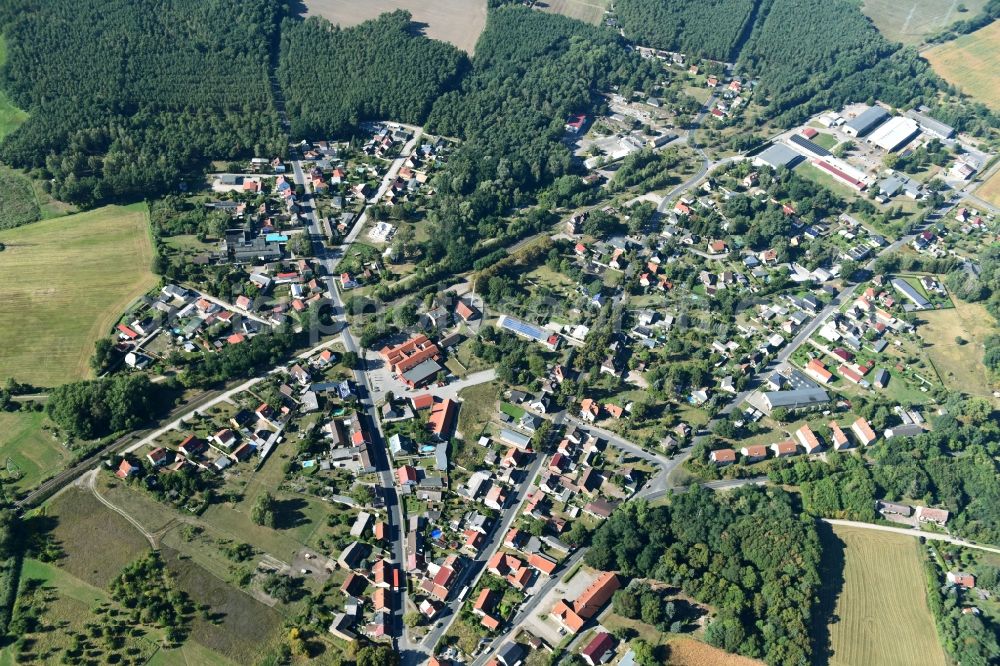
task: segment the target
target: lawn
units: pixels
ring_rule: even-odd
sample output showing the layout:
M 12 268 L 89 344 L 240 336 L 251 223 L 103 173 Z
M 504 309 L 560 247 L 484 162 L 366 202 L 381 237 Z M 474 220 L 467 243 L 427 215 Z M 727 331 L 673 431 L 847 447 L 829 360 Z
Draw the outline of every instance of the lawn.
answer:
M 909 536 L 879 532 L 862 528 L 835 527 L 825 540 L 824 555 L 839 559 L 842 550 L 842 583 L 835 581 L 826 589 L 829 593 L 836 585 L 842 585 L 835 602 L 834 621 L 829 627 L 831 654 L 828 663 L 832 666 L 898 666 L 946 664 L 927 602 L 918 540 Z
M 17 129 L 22 124 L 27 120 L 28 114 L 15 106 L 8 96 L 4 91 L 0 90 L 0 139 Z M 6 42 L 4 37 L 0 34 L 0 67 L 2 67 L 6 60 Z
M 458 430 L 467 441 L 471 442 L 477 439 L 491 420 L 495 412 L 497 386 L 492 382 L 463 389 L 459 394 L 459 398 L 462 402 L 462 407 L 459 414 Z
M 42 386 L 50 386 L 90 376 L 89 360 L 96 340 L 108 334 L 119 316 L 133 300 L 155 286 L 157 280 L 151 271 L 153 250 L 147 227 L 147 209 L 143 203 L 126 207 L 111 206 L 58 219 L 46 220 L 15 229 L 0 232 L 0 242 L 6 245 L 2 258 L 7 279 L 0 283 L 0 377 L 8 377 Z
M 997 170 L 990 178 L 979 186 L 974 192 L 976 196 L 996 206 L 1000 207 L 1000 170 Z
M 0 467 L 3 471 L 2 478 L 17 491 L 35 487 L 45 478 L 62 469 L 71 458 L 71 454 L 52 433 L 52 423 L 43 412 L 22 412 L 0 412 L 0 432 L 5 433 L 0 440 Z
M 925 350 L 947 388 L 977 395 L 988 396 L 992 394 L 992 384 L 982 360 L 984 339 L 997 332 L 993 319 L 982 305 L 955 300 L 954 308 L 932 311 L 920 311 L 919 316 L 925 323 L 918 327 L 918 332 L 927 345 Z M 966 342 L 960 345 L 956 338 L 960 338 Z
M 833 135 L 828 133 L 820 132 L 811 140 L 816 144 L 828 150 L 830 150 L 839 143 L 838 139 Z
M 125 566 L 146 553 L 150 547 L 148 541 L 123 517 L 105 507 L 88 491 L 72 486 L 45 506 L 45 512 L 56 520 L 52 535 L 64 552 L 64 557 L 56 562 L 58 566 L 85 582 L 96 587 L 106 588 Z
M 1000 110 L 1000 21 L 996 21 L 991 24 L 972 33 L 931 49 L 922 54 L 931 64 L 936 73 L 974 98 L 982 102 L 994 110 Z
M 927 36 L 940 30 L 960 20 L 966 20 L 976 15 L 985 4 L 987 0 L 966 0 L 962 3 L 952 0 L 864 0 L 862 10 L 875 24 L 887 39 L 910 45 L 920 45 Z M 961 3 L 967 8 L 968 12 L 959 12 L 958 7 Z

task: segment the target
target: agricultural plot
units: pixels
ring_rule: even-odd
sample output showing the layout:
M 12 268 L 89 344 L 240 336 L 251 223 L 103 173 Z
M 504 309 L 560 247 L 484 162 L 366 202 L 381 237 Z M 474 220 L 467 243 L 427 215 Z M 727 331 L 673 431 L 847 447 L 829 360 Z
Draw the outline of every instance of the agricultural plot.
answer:
M 609 0 L 537 0 L 533 6 L 537 9 L 551 13 L 559 14 L 594 25 L 600 24 L 609 3 Z
M 1000 110 L 1000 22 L 995 22 L 977 31 L 926 51 L 923 55 L 931 64 L 936 73 L 959 88 L 965 93 L 982 102 L 994 110 Z
M 318 15 L 344 27 L 349 27 L 374 18 L 384 13 L 402 9 L 410 12 L 415 23 L 423 25 L 425 35 L 430 38 L 448 42 L 471 54 L 486 23 L 487 9 L 486 0 L 438 0 L 434 2 L 424 2 L 420 0 L 372 0 L 362 3 L 349 0 L 304 0 L 308 15 Z
M 944 665 L 945 661 L 925 595 L 923 570 L 921 566 L 918 540 L 908 536 L 877 532 L 868 529 L 835 527 L 832 532 L 837 543 L 824 543 L 826 552 L 842 549 L 843 558 L 842 577 L 833 616 L 838 619 L 828 627 L 832 652 L 828 662 L 832 666 L 853 666 L 859 664 L 881 666 Z
M 739 655 L 731 654 L 702 642 L 691 638 L 675 638 L 668 641 L 669 651 L 669 663 L 678 666 L 762 666 L 764 662 Z
M 1000 207 L 1000 170 L 997 170 L 990 178 L 975 190 L 975 195 L 984 200 L 996 206 Z
M 90 372 L 88 363 L 96 340 L 106 334 L 130 302 L 154 286 L 157 278 L 151 272 L 153 250 L 147 227 L 147 212 L 144 204 L 125 207 L 111 206 L 59 219 L 46 220 L 16 229 L 0 232 L 0 242 L 6 245 L 2 258 L 6 274 L 19 276 L 17 280 L 6 280 L 0 283 L 0 377 L 11 377 L 38 385 L 49 386 L 87 377 Z
M 986 0 L 967 0 L 963 2 L 956 0 L 864 0 L 861 11 L 868 16 L 887 39 L 910 45 L 916 45 L 922 43 L 926 37 L 958 21 L 972 17 L 985 5 Z M 964 12 L 959 11 L 961 5 L 968 10 Z
M 932 311 L 922 311 L 919 316 L 924 322 L 917 330 L 927 345 L 926 352 L 936 369 L 943 383 L 947 388 L 977 395 L 988 396 L 992 394 L 992 384 L 987 370 L 982 361 L 983 343 L 988 336 L 996 332 L 992 323 L 993 319 L 982 305 L 962 302 L 956 299 L 954 308 Z

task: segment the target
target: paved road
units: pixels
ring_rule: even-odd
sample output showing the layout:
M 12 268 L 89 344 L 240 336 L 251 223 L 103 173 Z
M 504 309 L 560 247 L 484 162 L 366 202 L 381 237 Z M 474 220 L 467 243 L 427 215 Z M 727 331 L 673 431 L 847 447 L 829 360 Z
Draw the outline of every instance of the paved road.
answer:
M 391 560 L 402 568 L 405 558 L 405 528 L 402 508 L 395 485 L 387 450 L 373 399 L 363 350 L 359 352 L 359 346 L 352 333 L 345 316 L 343 303 L 334 276 L 347 247 L 357 236 L 364 224 L 364 212 L 342 246 L 332 253 L 318 243 L 314 254 L 324 269 L 328 292 L 334 308 L 334 320 L 342 325 L 341 338 L 347 351 L 358 354 L 361 359 L 361 367 L 353 370 L 360 402 L 365 411 L 360 415 L 370 436 L 369 448 L 379 481 L 378 492 L 385 505 L 391 542 Z M 393 646 L 403 654 L 419 659 L 420 654 L 414 654 L 414 648 L 420 648 L 411 644 L 405 634 L 402 620 L 407 601 L 405 575 L 404 569 L 402 587 L 393 594 L 394 622 L 390 630 L 393 636 Z M 305 192 L 303 203 L 307 204 L 306 215 L 310 232 L 316 237 L 325 237 L 316 211 L 312 184 L 305 179 L 300 159 L 292 162 L 295 179 L 304 186 Z M 388 187 L 406 158 L 401 157 L 394 162 L 376 196 L 377 200 Z M 402 153 L 406 156 L 420 135 L 418 131 Z
M 499 523 L 495 526 L 477 557 L 467 565 L 453 586 L 453 590 L 460 590 L 466 585 L 473 588 L 486 570 L 485 565 L 488 561 L 502 545 L 505 536 L 511 525 L 520 513 L 527 496 L 528 489 L 539 472 L 547 455 L 537 451 L 534 462 L 526 471 L 514 497 Z M 456 597 L 443 609 L 434 628 L 424 637 L 423 646 L 431 652 L 440 638 L 457 618 L 459 609 L 464 601 L 459 601 Z
M 918 529 L 893 527 L 862 522 L 836 519 L 821 519 L 826 523 L 838 526 L 854 527 L 915 537 L 922 537 L 929 540 L 942 541 L 963 547 L 1000 554 L 1000 548 L 982 545 L 945 534 L 923 531 Z

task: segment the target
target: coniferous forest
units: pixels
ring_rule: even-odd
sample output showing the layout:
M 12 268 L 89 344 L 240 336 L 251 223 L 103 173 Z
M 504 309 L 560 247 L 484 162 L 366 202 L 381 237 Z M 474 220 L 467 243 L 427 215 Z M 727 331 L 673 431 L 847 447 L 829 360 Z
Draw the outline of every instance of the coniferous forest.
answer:
M 363 120 L 388 119 L 417 124 L 424 122 L 434 100 L 447 90 L 455 86 L 468 64 L 466 56 L 452 45 L 414 35 L 409 12 L 398 10 L 351 28 L 342 29 L 323 19 L 314 17 L 303 21 L 287 19 L 282 26 L 281 51 L 278 75 L 286 101 L 294 136 L 321 136 L 345 134 Z
M 150 0 L 47 0 L 43 2 L 23 1 L 4 30 L 9 54 L 0 81 L 17 105 L 30 113 L 30 119 L 0 145 L 0 159 L 14 166 L 41 169 L 57 198 L 86 206 L 114 200 L 134 200 L 176 187 L 185 173 L 204 164 L 204 160 L 280 151 L 284 143 L 269 83 L 270 51 L 277 32 L 278 4 L 273 0 L 248 0 L 236 4 L 219 0 L 176 0 L 167 4 Z

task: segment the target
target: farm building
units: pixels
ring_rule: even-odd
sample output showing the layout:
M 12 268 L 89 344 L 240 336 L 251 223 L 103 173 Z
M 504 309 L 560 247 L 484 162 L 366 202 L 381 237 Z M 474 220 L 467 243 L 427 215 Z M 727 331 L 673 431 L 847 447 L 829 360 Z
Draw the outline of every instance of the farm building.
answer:
M 890 152 L 895 152 L 907 145 L 920 131 L 917 122 L 907 117 L 894 117 L 883 124 L 868 137 L 868 142 Z
M 854 137 L 864 137 L 889 118 L 889 113 L 880 107 L 875 106 L 870 108 L 845 124 L 844 131 L 847 135 Z
M 774 144 L 756 156 L 753 161 L 755 166 L 769 166 L 775 169 L 781 167 L 792 168 L 803 159 L 800 154 L 784 144 Z

